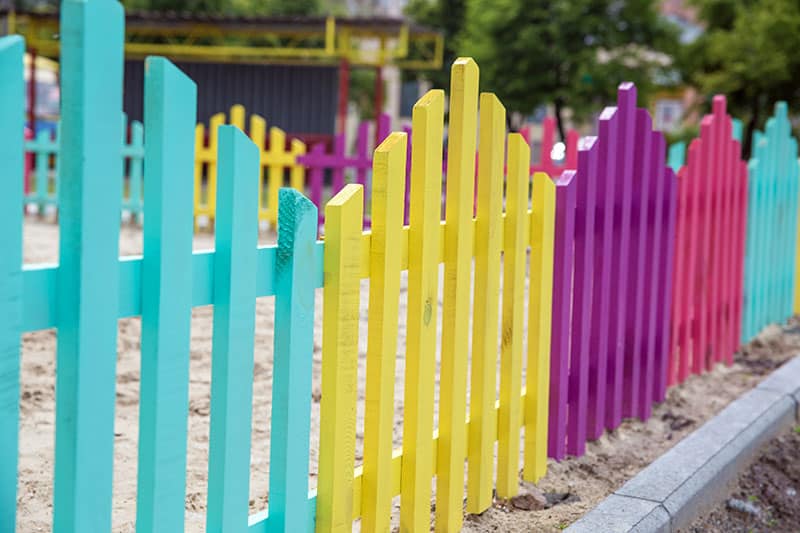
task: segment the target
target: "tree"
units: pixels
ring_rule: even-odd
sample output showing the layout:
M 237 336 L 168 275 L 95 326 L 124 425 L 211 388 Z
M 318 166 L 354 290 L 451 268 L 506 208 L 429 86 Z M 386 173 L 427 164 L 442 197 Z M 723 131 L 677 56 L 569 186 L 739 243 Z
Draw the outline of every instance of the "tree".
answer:
M 785 100 L 791 108 L 800 104 L 800 3 L 795 0 L 696 0 L 700 16 L 706 25 L 707 31 L 687 49 L 683 62 L 687 77 L 707 95 L 722 93 L 727 96 L 729 113 L 746 120 L 744 147 L 745 156 L 749 155 L 753 133 L 767 118 L 775 101 Z
M 440 70 L 426 72 L 424 76 L 431 81 L 434 88 L 449 89 L 450 65 L 458 57 L 457 40 L 463 29 L 466 13 L 466 0 L 410 0 L 405 10 L 406 15 L 414 21 L 423 25 L 441 30 L 444 38 L 443 66 Z
M 663 80 L 670 70 L 670 55 L 677 46 L 677 30 L 657 13 L 655 0 L 468 0 L 465 28 L 457 41 L 459 53 L 474 57 L 480 66 L 482 85 L 496 93 L 510 110 L 528 114 L 541 105 L 553 102 L 560 136 L 564 138 L 564 111 L 568 106 L 577 118 L 584 118 L 615 99 L 616 89 L 620 81 L 634 81 L 641 95 L 646 98 L 660 76 Z

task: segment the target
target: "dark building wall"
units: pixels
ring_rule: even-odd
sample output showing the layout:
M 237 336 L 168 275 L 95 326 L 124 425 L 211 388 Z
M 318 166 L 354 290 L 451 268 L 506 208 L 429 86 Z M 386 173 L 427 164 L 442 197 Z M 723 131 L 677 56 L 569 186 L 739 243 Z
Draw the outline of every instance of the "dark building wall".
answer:
M 213 114 L 228 111 L 233 104 L 243 104 L 249 114 L 256 113 L 266 118 L 268 126 L 277 126 L 290 133 L 334 134 L 337 106 L 338 72 L 336 67 L 191 63 L 176 63 L 180 68 L 198 84 L 198 121 L 206 123 Z M 125 64 L 125 79 L 124 108 L 130 119 L 142 120 L 144 76 L 143 61 L 128 60 Z

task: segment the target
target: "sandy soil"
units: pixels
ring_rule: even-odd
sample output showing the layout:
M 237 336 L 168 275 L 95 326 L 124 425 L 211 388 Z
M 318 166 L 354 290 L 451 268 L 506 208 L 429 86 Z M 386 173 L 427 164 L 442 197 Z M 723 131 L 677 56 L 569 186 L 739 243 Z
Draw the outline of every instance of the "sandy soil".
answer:
M 464 531 L 550 531 L 560 529 L 576 519 L 673 444 L 760 380 L 762 376 L 800 348 L 800 333 L 775 327 L 764 332 L 758 341 L 743 350 L 731 368 L 720 366 L 705 376 L 690 378 L 685 384 L 671 390 L 667 402 L 655 408 L 653 417 L 647 422 L 627 421 L 616 431 L 591 444 L 585 457 L 550 464 L 548 474 L 538 486 L 555 505 L 542 511 L 520 511 L 508 502 L 498 502 L 483 515 L 466 517 Z M 23 335 L 18 532 L 51 531 L 54 418 L 55 329 Z M 135 318 L 119 320 L 113 511 L 114 532 L 134 532 L 135 513 L 140 341 L 140 320 Z M 202 531 L 204 526 L 208 445 L 212 306 L 193 310 L 190 373 L 190 404 L 187 476 L 186 531 Z M 251 512 L 262 510 L 267 505 L 273 326 L 273 298 L 261 298 L 257 301 L 253 422 L 250 493 Z M 25 263 L 55 263 L 58 257 L 58 227 L 51 222 L 28 217 L 25 226 Z M 319 418 L 322 292 L 318 290 L 315 321 L 310 472 L 311 487 L 316 487 Z M 401 445 L 403 396 L 406 294 L 404 277 L 402 285 L 395 396 L 394 444 Z M 359 360 L 359 416 L 356 458 L 360 463 L 362 447 L 367 308 L 369 285 L 367 281 L 362 282 Z M 142 238 L 140 229 L 123 226 L 120 238 L 120 255 L 134 255 L 142 252 Z M 213 235 L 198 234 L 193 245 L 196 250 L 213 248 Z M 274 242 L 274 234 L 263 233 L 261 244 Z
M 720 533 L 795 532 L 800 531 L 800 426 L 791 431 L 774 439 L 765 446 L 750 468 L 741 474 L 728 498 L 707 515 L 696 520 L 685 532 L 690 533 Z

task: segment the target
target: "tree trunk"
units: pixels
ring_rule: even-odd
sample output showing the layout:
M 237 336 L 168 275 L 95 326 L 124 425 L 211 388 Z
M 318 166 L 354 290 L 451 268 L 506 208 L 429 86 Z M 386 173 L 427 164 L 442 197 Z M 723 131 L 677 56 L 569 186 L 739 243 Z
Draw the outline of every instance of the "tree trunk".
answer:
M 563 113 L 564 101 L 560 97 L 556 97 L 554 101 L 555 115 L 559 137 L 561 142 L 566 142 L 565 129 L 564 131 Z
M 743 145 L 742 148 L 742 156 L 746 161 L 750 159 L 751 155 L 752 141 L 756 127 L 757 127 L 760 115 L 759 95 L 756 94 L 753 98 L 751 104 L 751 115 L 748 121 L 744 136 L 742 140 Z

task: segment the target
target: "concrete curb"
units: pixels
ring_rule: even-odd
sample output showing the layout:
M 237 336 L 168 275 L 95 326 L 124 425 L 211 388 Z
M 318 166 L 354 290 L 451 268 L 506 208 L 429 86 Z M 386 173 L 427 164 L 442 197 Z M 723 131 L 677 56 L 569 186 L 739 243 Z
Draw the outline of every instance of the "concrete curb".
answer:
M 570 533 L 672 532 L 689 525 L 695 517 L 725 497 L 729 485 L 753 458 L 760 447 L 777 435 L 789 429 L 800 420 L 800 356 L 796 356 L 775 371 L 755 388 L 733 402 L 721 412 L 660 457 L 583 517 L 565 530 Z

